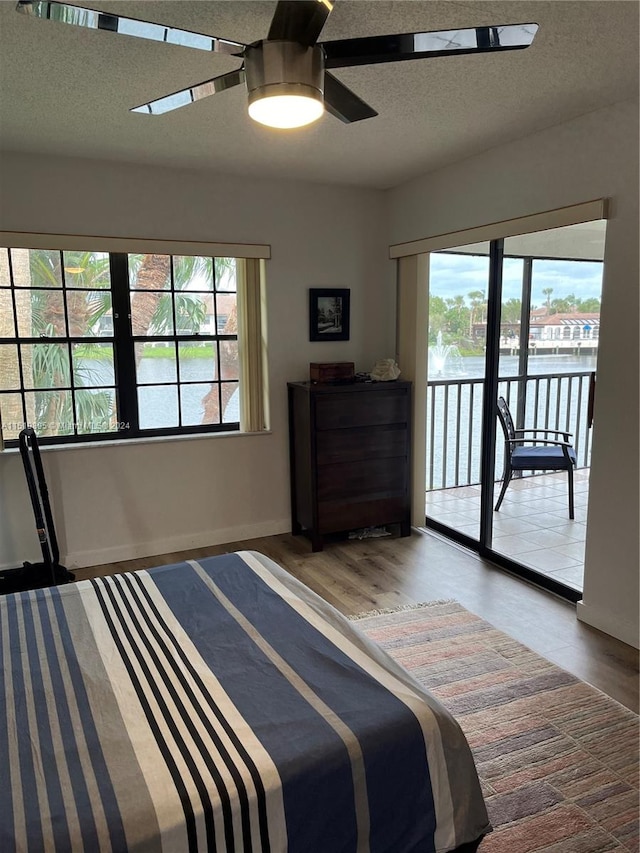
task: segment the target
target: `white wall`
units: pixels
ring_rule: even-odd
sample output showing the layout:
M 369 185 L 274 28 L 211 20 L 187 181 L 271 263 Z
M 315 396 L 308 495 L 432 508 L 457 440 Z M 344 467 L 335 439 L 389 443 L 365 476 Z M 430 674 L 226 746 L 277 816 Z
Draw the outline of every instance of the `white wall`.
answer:
M 638 207 L 638 104 L 627 101 L 491 150 L 394 189 L 389 194 L 391 243 L 403 242 L 521 216 L 602 197 L 612 199 L 611 214 L 607 230 L 595 418 L 583 604 L 578 609 L 579 618 L 631 644 L 638 645 L 639 511 L 639 453 L 638 344 L 639 340 Z
M 309 184 L 262 181 L 111 163 L 5 154 L 0 161 L 0 230 L 237 242 L 270 243 L 273 251 L 267 270 L 271 434 L 159 441 L 45 451 L 44 456 L 55 511 L 63 561 L 74 567 L 286 531 L 290 526 L 286 381 L 308 378 L 309 361 L 354 360 L 357 370 L 369 370 L 377 358 L 393 355 L 395 295 L 386 248 L 384 195 L 379 192 Z M 0 567 L 40 557 L 19 456 L 7 450 L 0 457 Z M 308 287 L 349 287 L 351 291 L 351 341 L 341 343 L 308 342 Z

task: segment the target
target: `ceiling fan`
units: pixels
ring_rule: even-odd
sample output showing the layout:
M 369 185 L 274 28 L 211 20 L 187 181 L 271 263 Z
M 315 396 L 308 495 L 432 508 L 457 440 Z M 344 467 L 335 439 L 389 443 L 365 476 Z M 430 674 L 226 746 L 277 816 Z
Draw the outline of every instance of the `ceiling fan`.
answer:
M 179 108 L 246 82 L 249 114 L 254 120 L 273 127 L 285 128 L 300 127 L 318 119 L 325 109 L 347 124 L 376 116 L 377 112 L 337 79 L 328 69 L 456 55 L 523 49 L 531 45 L 539 26 L 533 23 L 498 26 L 483 26 L 460 30 L 423 32 L 318 42 L 321 31 L 333 7 L 331 0 L 279 0 L 266 39 L 247 44 L 51 0 L 18 0 L 17 11 L 44 19 L 238 57 L 243 62 L 239 68 L 133 108 L 132 112 L 157 115 Z

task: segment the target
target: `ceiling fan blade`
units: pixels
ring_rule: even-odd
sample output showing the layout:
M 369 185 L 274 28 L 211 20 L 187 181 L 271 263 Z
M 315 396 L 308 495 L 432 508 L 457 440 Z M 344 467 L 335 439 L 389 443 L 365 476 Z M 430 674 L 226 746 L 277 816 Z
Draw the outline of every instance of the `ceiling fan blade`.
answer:
M 268 40 L 283 40 L 294 41 L 307 47 L 315 45 L 322 29 L 333 7 L 333 0 L 279 0 L 273 17 L 268 35 Z
M 377 112 L 330 73 L 325 71 L 324 82 L 324 103 L 328 112 L 345 123 L 351 123 L 377 116 Z
M 240 68 L 187 88 L 131 109 L 130 111 L 140 113 L 152 115 L 159 115 L 182 107 L 223 91 L 237 85 L 242 84 L 245 80 L 244 68 Z
M 366 37 L 325 42 L 321 43 L 325 53 L 325 68 L 337 68 L 445 56 L 523 49 L 531 46 L 539 25 L 532 23 L 512 25 L 484 27 L 456 30 Z
M 241 55 L 247 45 L 237 42 L 149 22 L 51 0 L 19 0 L 16 10 L 27 15 L 91 29 L 99 29 L 148 40 L 163 42 L 213 52 L 218 52 L 231 55 Z

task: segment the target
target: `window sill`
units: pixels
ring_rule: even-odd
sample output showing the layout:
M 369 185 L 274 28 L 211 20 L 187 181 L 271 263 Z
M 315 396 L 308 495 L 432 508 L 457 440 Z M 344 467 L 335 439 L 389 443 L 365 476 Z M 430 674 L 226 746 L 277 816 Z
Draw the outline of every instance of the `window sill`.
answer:
M 96 441 L 46 445 L 38 446 L 42 455 L 51 452 L 63 452 L 91 448 L 120 447 L 162 443 L 234 438 L 238 439 L 272 434 L 272 430 L 264 430 L 256 432 L 240 432 L 236 430 L 228 432 L 214 432 L 198 434 L 143 437 L 128 439 Z M 21 452 L 18 447 L 5 448 L 0 453 L 0 458 L 4 455 L 17 455 Z

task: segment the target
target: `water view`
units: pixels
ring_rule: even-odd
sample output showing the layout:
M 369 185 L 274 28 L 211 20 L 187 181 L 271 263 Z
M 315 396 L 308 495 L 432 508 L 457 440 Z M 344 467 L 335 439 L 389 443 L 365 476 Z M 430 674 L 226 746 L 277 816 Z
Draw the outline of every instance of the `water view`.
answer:
M 139 416 L 141 429 L 155 429 L 177 426 L 179 422 L 178 392 L 180 396 L 181 421 L 183 425 L 196 425 L 208 422 L 205 417 L 205 398 L 217 386 L 210 381 L 216 377 L 215 362 L 211 359 L 185 357 L 181 355 L 179 364 L 181 384 L 178 391 L 176 357 L 143 357 L 137 369 Z M 87 359 L 83 363 L 83 373 L 93 384 L 106 386 L 113 383 L 113 363 Z M 235 380 L 233 391 L 222 413 L 222 423 L 237 423 L 239 419 L 239 399 L 238 384 Z
M 484 382 L 484 356 L 466 356 L 450 351 L 442 362 L 442 351 L 430 348 L 427 402 L 427 490 L 479 483 Z M 586 428 L 589 376 L 596 368 L 597 357 L 593 355 L 540 355 L 529 358 L 528 376 L 525 382 L 509 378 L 518 376 L 518 356 L 500 356 L 499 394 L 507 398 L 515 417 L 519 395 L 527 391 L 523 424 L 526 428 L 545 427 L 567 430 L 573 434 L 573 444 L 578 455 L 578 467 L 588 467 L 590 463 L 591 431 Z M 499 431 L 496 446 L 495 480 L 501 479 L 503 464 L 503 437 Z
M 445 380 L 484 379 L 484 356 L 462 356 L 451 347 L 443 359 L 442 352 L 431 346 L 429 352 L 428 377 L 430 382 Z M 596 370 L 597 356 L 584 354 L 579 356 L 573 354 L 561 355 L 549 354 L 551 355 L 530 355 L 528 365 L 528 376 L 555 374 L 590 372 Z M 500 378 L 518 375 L 519 356 L 500 355 Z
M 151 429 L 178 425 L 178 390 L 176 385 L 151 383 L 176 382 L 176 367 L 175 358 L 165 358 L 143 358 L 138 369 L 138 382 L 150 385 L 138 389 L 140 428 Z M 195 384 L 180 384 L 180 405 L 183 425 L 196 425 L 206 423 L 205 402 L 207 396 L 216 386 L 211 384 L 211 378 L 216 377 L 215 364 L 207 359 L 180 357 L 180 382 Z M 237 382 L 234 382 L 234 391 L 223 410 L 221 419 L 222 423 L 234 423 L 239 421 L 239 396 Z

